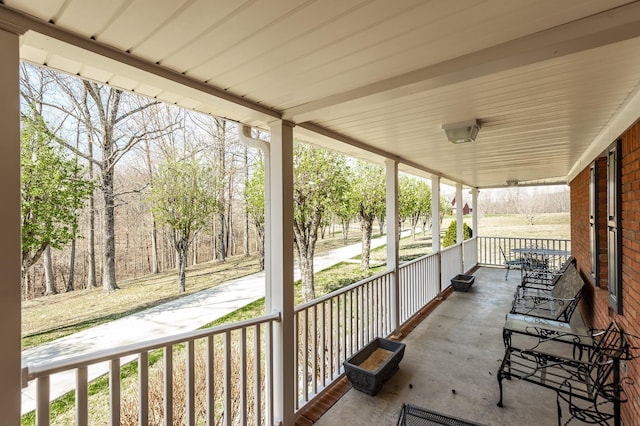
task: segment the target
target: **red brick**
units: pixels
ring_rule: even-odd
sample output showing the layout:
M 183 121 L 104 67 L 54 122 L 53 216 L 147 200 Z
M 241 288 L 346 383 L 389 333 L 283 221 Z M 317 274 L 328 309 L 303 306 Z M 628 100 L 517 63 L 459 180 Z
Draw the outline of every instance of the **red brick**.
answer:
M 613 315 L 608 306 L 607 273 L 608 263 L 607 254 L 606 208 L 606 159 L 600 158 L 595 161 L 600 177 L 597 187 L 600 219 L 597 233 L 601 248 L 598 259 L 600 269 L 599 288 L 595 288 L 595 326 L 602 328 L 615 319 L 623 329 L 636 336 L 640 335 L 640 145 L 640 124 L 638 122 L 622 135 L 621 182 L 623 188 L 621 217 L 623 246 L 622 253 L 623 268 L 622 273 L 623 286 L 622 293 L 623 315 Z M 579 173 L 571 183 L 571 242 L 572 252 L 577 260 L 578 268 L 588 277 L 591 265 L 588 212 L 589 212 L 589 168 Z M 624 424 L 639 424 L 636 419 L 640 419 L 640 359 L 635 359 L 628 363 L 630 380 L 625 387 L 629 403 L 622 405 Z

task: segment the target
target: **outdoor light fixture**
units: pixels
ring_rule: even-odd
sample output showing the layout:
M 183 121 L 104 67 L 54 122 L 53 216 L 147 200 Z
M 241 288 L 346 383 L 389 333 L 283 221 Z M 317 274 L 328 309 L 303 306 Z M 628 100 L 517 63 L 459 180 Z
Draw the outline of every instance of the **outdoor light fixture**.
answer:
M 455 144 L 467 143 L 475 141 L 480 128 L 480 123 L 476 120 L 472 120 L 450 124 L 446 124 L 442 125 L 442 128 L 445 132 L 449 141 Z
M 507 186 L 514 187 L 514 186 L 518 186 L 518 180 L 507 180 L 506 182 Z

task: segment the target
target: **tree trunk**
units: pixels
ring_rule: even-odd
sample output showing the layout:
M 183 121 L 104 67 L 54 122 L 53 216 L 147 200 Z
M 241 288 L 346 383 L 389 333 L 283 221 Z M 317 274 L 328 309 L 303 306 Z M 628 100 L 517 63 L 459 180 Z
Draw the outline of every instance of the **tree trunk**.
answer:
M 411 236 L 413 241 L 416 241 L 416 228 L 419 220 L 419 216 L 415 216 L 411 218 Z
M 69 292 L 74 290 L 74 279 L 75 267 L 76 245 L 76 239 L 71 240 L 71 247 L 69 259 L 69 274 L 67 282 L 65 292 Z
M 318 214 L 306 228 L 298 224 L 294 225 L 294 231 L 295 237 L 294 244 L 301 275 L 303 298 L 305 302 L 312 301 L 315 297 L 314 268 L 314 258 L 315 246 L 317 239 L 319 225 L 321 217 Z
M 198 260 L 197 259 L 197 254 L 198 246 L 197 242 L 198 240 L 197 235 L 193 237 L 192 256 L 192 264 L 193 266 L 197 265 Z
M 343 241 L 343 245 L 347 245 L 348 243 L 348 236 L 349 226 L 350 224 L 348 220 L 342 220 L 342 225 Z
M 248 257 L 250 255 L 250 251 L 249 226 L 249 217 L 248 212 L 245 212 L 244 223 L 244 255 Z
M 116 282 L 115 255 L 115 216 L 113 177 L 113 169 L 109 167 L 103 170 L 102 188 L 104 197 L 104 245 L 103 268 L 102 281 L 104 291 L 111 292 L 119 289 Z
M 422 225 L 422 230 L 423 236 L 427 236 L 427 233 L 429 229 L 430 231 L 433 225 L 432 218 L 432 214 L 428 214 L 423 218 Z
M 66 285 L 65 290 L 66 292 L 70 292 L 74 290 L 75 261 L 76 251 L 76 238 L 78 231 L 78 212 L 76 212 L 76 216 L 73 222 L 74 237 L 71 242 L 71 247 L 69 259 L 69 274 Z M 76 149 L 79 149 L 80 141 L 80 122 L 78 122 L 76 129 Z M 76 167 L 78 164 L 78 157 L 79 156 L 75 155 L 75 161 Z
M 218 248 L 218 260 L 221 262 L 225 262 L 226 258 L 226 253 L 225 230 L 225 217 L 224 208 L 221 208 L 217 218 L 219 219 L 218 224 L 219 229 L 218 232 L 218 240 L 217 244 Z
M 185 292 L 186 288 L 186 266 L 188 255 L 188 244 L 182 240 L 178 246 L 178 259 L 179 263 L 178 270 L 178 291 L 181 293 Z
M 87 240 L 88 249 L 89 264 L 87 282 L 87 287 L 92 289 L 97 287 L 96 263 L 95 242 L 95 201 L 93 193 L 89 199 L 88 210 L 89 208 L 89 219 L 88 242 Z M 93 179 L 93 165 L 91 161 L 89 163 L 89 171 L 90 179 Z M 91 147 L 91 143 L 89 143 L 89 147 Z
M 158 258 L 157 233 L 157 227 L 156 223 L 155 216 L 152 211 L 152 230 L 151 241 L 152 245 L 151 249 L 152 251 L 151 256 L 152 257 L 151 272 L 156 275 L 159 271 Z M 151 159 L 150 146 L 148 141 L 144 141 L 146 157 L 148 173 L 149 173 L 150 190 L 152 185 L 154 175 L 153 171 L 153 167 Z
M 152 259 L 151 272 L 156 275 L 159 271 L 158 250 L 157 239 L 157 235 L 156 222 L 153 218 L 152 229 L 151 239 L 152 249 Z
M 28 271 L 23 268 L 21 270 L 21 279 L 24 292 L 23 296 L 24 300 L 28 300 L 29 298 L 29 291 L 30 281 Z
M 162 232 L 161 244 L 160 249 L 161 249 L 160 253 L 160 257 L 162 260 L 162 264 L 158 266 L 160 266 L 160 271 L 164 272 L 167 268 L 166 251 L 166 242 L 165 233 L 164 228 Z
M 362 234 L 362 247 L 361 266 L 363 270 L 368 270 L 370 266 L 371 236 L 372 236 L 373 222 L 372 220 L 362 220 L 361 224 Z
M 226 131 L 225 122 L 216 120 L 218 142 L 216 146 L 217 150 L 217 158 L 218 162 L 217 166 L 218 176 L 218 181 L 221 182 L 218 191 L 218 205 L 220 209 L 218 213 L 218 260 L 221 262 L 225 262 L 227 254 L 226 247 L 226 232 L 227 234 L 225 215 L 226 199 L 225 195 L 226 169 L 225 153 Z
M 305 257 L 299 259 L 299 265 L 301 273 L 303 293 L 303 298 L 306 303 L 314 299 L 315 299 L 314 267 L 313 263 L 313 259 Z
M 235 255 L 237 250 L 236 249 L 236 244 L 235 237 L 233 233 L 233 212 L 232 197 L 231 195 L 233 190 L 232 183 L 232 177 L 227 178 L 228 183 L 227 194 L 229 194 L 226 198 L 227 202 L 226 215 L 226 225 L 225 240 L 226 244 L 225 257 L 231 255 Z
M 55 283 L 55 279 L 52 262 L 52 257 L 51 250 L 50 246 L 47 246 L 44 251 L 43 256 L 44 267 L 45 277 L 45 295 L 53 295 L 57 294 L 57 291 Z
M 261 272 L 265 269 L 265 249 L 264 232 L 264 228 L 260 229 L 256 227 L 258 244 L 259 258 L 259 266 Z

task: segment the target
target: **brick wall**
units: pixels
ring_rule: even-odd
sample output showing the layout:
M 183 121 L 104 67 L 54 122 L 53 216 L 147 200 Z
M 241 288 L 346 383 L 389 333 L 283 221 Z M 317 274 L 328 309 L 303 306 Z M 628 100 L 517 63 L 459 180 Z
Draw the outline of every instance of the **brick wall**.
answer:
M 572 254 L 576 259 L 578 268 L 583 276 L 589 276 L 591 268 L 589 221 L 589 169 L 587 168 L 580 173 L 570 184 L 571 231 L 571 242 Z
M 596 161 L 599 172 L 598 193 L 600 204 L 599 236 L 600 242 L 600 279 L 596 286 L 591 287 L 595 305 L 594 322 L 596 327 L 602 328 L 615 319 L 622 328 L 633 335 L 640 336 L 640 121 L 622 135 L 621 164 L 621 186 L 622 268 L 622 315 L 616 315 L 609 308 L 608 302 L 606 250 L 607 246 L 606 217 L 606 160 L 601 158 Z M 572 254 L 576 257 L 578 267 L 584 277 L 590 279 L 589 198 L 589 168 L 580 173 L 570 184 L 571 190 L 571 238 Z M 625 385 L 628 402 L 622 405 L 624 423 L 628 425 L 636 425 L 640 416 L 640 360 L 636 359 L 628 362 L 626 375 L 634 381 Z

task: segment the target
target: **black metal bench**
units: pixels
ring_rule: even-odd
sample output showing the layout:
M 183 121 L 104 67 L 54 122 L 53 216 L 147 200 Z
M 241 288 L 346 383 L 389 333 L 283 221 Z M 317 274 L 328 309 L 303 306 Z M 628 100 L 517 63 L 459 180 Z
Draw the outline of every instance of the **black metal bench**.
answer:
M 519 287 L 523 287 L 527 289 L 536 289 L 550 291 L 554 288 L 561 276 L 566 272 L 570 265 L 576 266 L 576 258 L 570 255 L 565 262 L 557 269 L 538 270 L 528 271 L 524 273 Z
M 547 351 L 548 345 L 541 345 L 531 349 L 526 349 L 508 346 L 497 375 L 500 394 L 498 406 L 503 407 L 503 380 L 515 378 L 555 390 L 557 394 L 558 420 L 560 425 L 562 415 L 562 405 L 568 405 L 568 412 L 572 418 L 576 418 L 589 423 L 605 425 L 613 419 L 615 425 L 621 425 L 620 404 L 625 401 L 619 370 L 620 360 L 631 359 L 630 346 L 624 334 L 615 323 L 611 323 L 607 329 L 593 335 L 593 343 L 587 360 L 583 360 L 551 350 Z
M 503 330 L 503 338 L 505 347 L 514 346 L 521 348 L 533 348 L 548 340 L 573 344 L 574 355 L 581 357 L 584 350 L 592 345 L 591 330 L 582 323 L 581 319 L 571 321 L 584 289 L 585 284 L 579 275 L 575 266 L 575 260 L 571 257 L 554 276 L 553 280 L 544 287 L 526 287 L 527 283 L 523 283 L 515 293 L 511 311 L 506 315 Z
M 397 426 L 431 426 L 436 425 L 459 426 L 485 426 L 483 424 L 465 420 L 452 416 L 423 408 L 410 404 L 403 404 L 397 424 Z
M 520 286 L 516 290 L 510 314 L 519 314 L 549 319 L 568 323 L 582 296 L 585 284 L 573 263 L 569 263 L 563 273 L 557 277 L 553 286 L 550 290 Z
M 573 356 L 577 359 L 581 359 L 585 351 L 588 353 L 593 344 L 592 330 L 580 321 L 565 322 L 519 314 L 507 314 L 503 331 L 503 339 L 505 348 L 510 347 L 529 349 L 535 349 L 544 345 L 548 342 L 563 343 L 571 345 Z

